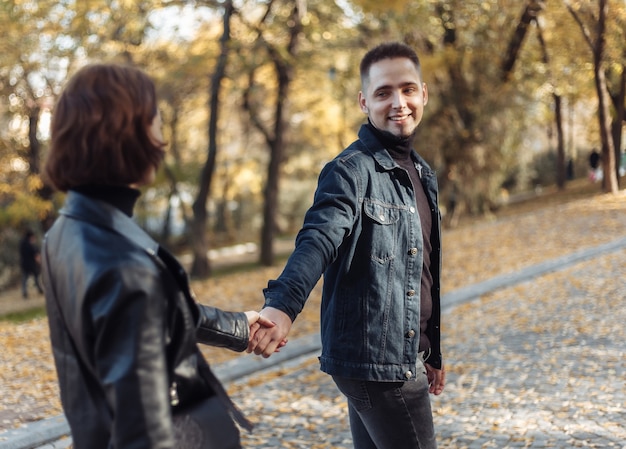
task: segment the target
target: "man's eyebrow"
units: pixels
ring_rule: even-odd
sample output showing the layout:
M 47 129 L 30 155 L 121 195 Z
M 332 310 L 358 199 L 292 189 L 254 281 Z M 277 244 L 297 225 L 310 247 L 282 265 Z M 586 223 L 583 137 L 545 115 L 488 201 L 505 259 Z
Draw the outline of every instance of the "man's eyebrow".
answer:
M 389 89 L 393 86 L 390 85 L 383 85 L 379 86 L 376 86 L 374 90 L 376 91 L 380 90 Z
M 404 87 L 419 86 L 419 83 L 417 83 L 413 81 L 409 81 L 401 83 L 399 87 L 404 88 Z M 394 86 L 390 85 L 380 85 L 382 86 L 377 86 L 374 90 L 374 91 L 385 90 L 394 88 Z

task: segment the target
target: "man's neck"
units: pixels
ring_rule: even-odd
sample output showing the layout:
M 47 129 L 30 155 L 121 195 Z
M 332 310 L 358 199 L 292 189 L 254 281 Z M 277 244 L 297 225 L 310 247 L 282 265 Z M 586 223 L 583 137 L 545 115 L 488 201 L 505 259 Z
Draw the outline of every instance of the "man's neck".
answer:
M 394 158 L 397 156 L 402 156 L 406 157 L 410 155 L 415 137 L 415 132 L 409 136 L 397 136 L 387 131 L 384 131 L 377 128 L 368 120 L 368 125 L 382 145 L 389 151 L 395 154 L 391 154 Z

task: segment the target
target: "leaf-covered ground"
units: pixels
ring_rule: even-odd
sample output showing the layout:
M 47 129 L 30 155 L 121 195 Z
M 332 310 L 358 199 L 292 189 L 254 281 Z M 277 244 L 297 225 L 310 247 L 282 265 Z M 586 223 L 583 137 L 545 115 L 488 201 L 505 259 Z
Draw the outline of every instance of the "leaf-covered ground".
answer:
M 539 199 L 527 206 L 506 212 L 487 220 L 476 221 L 453 230 L 445 230 L 443 244 L 444 260 L 443 293 L 471 284 L 585 248 L 612 241 L 626 234 L 626 196 L 623 192 L 616 195 L 586 195 L 573 199 L 565 195 L 552 195 L 549 201 Z M 0 411 L 0 429 L 62 413 L 58 398 L 58 389 L 49 345 L 47 323 L 43 317 L 22 323 L 0 322 L 0 388 L 2 392 Z M 229 274 L 192 284 L 199 300 L 227 310 L 259 309 L 263 303 L 261 291 L 269 279 L 274 278 L 280 273 L 282 266 Z M 318 331 L 321 284 L 317 285 L 302 313 L 292 328 L 291 339 Z M 254 357 L 247 354 L 238 354 L 208 347 L 204 351 L 212 365 L 236 357 Z M 3 295 L 0 302 L 20 300 Z

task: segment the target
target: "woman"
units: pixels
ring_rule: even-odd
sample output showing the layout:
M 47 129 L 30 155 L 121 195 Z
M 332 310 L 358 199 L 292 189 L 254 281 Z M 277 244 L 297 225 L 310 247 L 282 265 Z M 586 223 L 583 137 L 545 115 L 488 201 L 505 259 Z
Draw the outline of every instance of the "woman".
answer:
M 196 303 L 190 290 L 186 274 L 174 257 L 161 247 L 132 220 L 133 207 L 140 193 L 136 188 L 152 181 L 165 153 L 154 83 L 141 71 L 133 67 L 110 64 L 95 64 L 82 68 L 69 80 L 54 110 L 51 127 L 51 144 L 44 177 L 57 189 L 67 193 L 65 203 L 57 220 L 47 234 L 42 249 L 43 274 L 52 345 L 60 385 L 61 401 L 71 429 L 75 449 L 135 448 L 240 447 L 239 432 L 230 414 L 245 428 L 249 424 L 232 404 L 200 353 L 197 342 L 243 351 L 247 346 L 252 326 L 273 326 L 256 312 L 226 312 Z M 192 419 L 197 409 L 214 416 L 198 423 Z M 211 445 L 212 431 L 217 434 L 217 444 Z

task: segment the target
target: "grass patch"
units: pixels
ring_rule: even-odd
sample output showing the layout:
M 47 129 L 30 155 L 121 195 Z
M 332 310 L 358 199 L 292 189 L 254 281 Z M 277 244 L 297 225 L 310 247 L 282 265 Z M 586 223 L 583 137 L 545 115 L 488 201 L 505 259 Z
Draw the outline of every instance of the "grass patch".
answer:
M 35 306 L 26 310 L 21 311 L 13 312 L 0 316 L 0 321 L 5 321 L 15 323 L 20 323 L 29 321 L 34 319 L 43 318 L 47 316 L 46 310 L 45 306 Z

